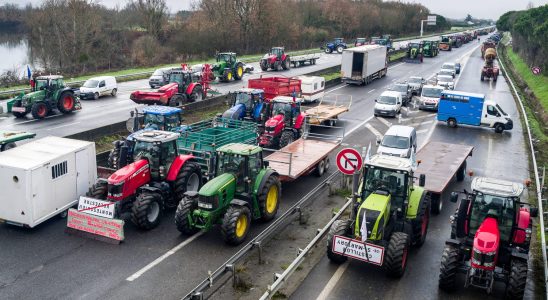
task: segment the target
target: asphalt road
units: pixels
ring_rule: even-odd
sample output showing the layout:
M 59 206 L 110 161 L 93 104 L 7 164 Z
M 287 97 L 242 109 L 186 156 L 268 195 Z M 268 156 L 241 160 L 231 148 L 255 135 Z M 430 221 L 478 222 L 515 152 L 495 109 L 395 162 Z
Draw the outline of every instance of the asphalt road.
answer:
M 111 299 L 174 299 L 183 296 L 203 279 L 209 270 L 214 270 L 239 249 L 226 246 L 222 241 L 218 230 L 189 238 L 180 234 L 173 224 L 173 212 L 167 212 L 159 227 L 149 231 L 139 231 L 131 224 L 126 225 L 126 241 L 120 245 L 113 245 L 65 234 L 66 221 L 55 218 L 31 230 L 5 225 L 0 225 L 0 271 L 0 299 L 58 299 L 62 298 Z M 332 88 L 328 93 L 350 95 L 354 100 L 351 111 L 341 116 L 339 126 L 343 124 L 349 137 L 345 144 L 355 145 L 362 144 L 362 136 L 371 136 L 373 128 L 383 133 L 390 123 L 398 123 L 398 119 L 372 119 L 374 99 L 388 86 L 394 82 L 404 80 L 413 75 L 432 76 L 445 61 L 466 60 L 461 57 L 471 50 L 478 52 L 476 42 L 451 52 L 444 52 L 436 58 L 428 59 L 422 64 L 398 64 L 391 67 L 386 78 L 377 80 L 365 87 L 359 87 L 342 85 Z M 307 192 L 319 183 L 320 179 L 313 177 L 305 177 L 294 182 L 283 185 L 283 199 L 279 213 L 283 212 Z M 456 136 L 469 136 L 480 135 L 477 140 L 488 140 L 486 137 L 515 140 L 520 128 L 509 134 L 497 137 L 490 131 L 462 128 L 448 132 L 438 126 L 433 137 L 444 136 L 449 139 Z M 433 114 L 420 112 L 411 109 L 408 113 L 404 112 L 401 122 L 410 122 L 420 127 L 419 143 L 430 130 L 432 122 L 427 123 Z M 424 265 L 438 264 L 443 242 L 435 243 L 430 237 L 437 235 L 432 233 L 423 249 L 432 249 Z M 85 125 L 72 126 L 66 119 L 79 117 L 86 110 L 64 118 L 53 118 L 42 122 L 65 122 L 59 129 L 63 131 Z M 472 165 L 485 166 L 475 160 L 482 158 L 488 162 L 495 158 L 483 148 L 477 150 Z M 443 215 L 434 219 L 430 228 L 435 228 L 438 222 L 440 232 L 447 229 L 448 209 Z M 308 279 L 301 290 L 321 291 L 324 285 L 317 282 L 307 287 Z M 465 70 L 464 76 L 477 79 L 478 64 Z M 255 235 L 269 224 L 258 223 L 253 225 L 250 235 Z M 513 149 L 512 153 L 523 153 L 523 141 L 518 141 Z M 108 112 L 124 119 L 128 109 L 127 105 L 116 113 Z M 330 280 L 329 269 L 318 270 L 324 279 Z M 512 107 L 503 101 L 503 107 Z M 306 299 L 314 295 L 302 295 Z M 495 143 L 492 148 L 500 149 Z M 326 268 L 334 268 L 328 263 Z M 39 127 L 47 128 L 43 123 Z M 499 83 L 497 89 L 504 85 Z

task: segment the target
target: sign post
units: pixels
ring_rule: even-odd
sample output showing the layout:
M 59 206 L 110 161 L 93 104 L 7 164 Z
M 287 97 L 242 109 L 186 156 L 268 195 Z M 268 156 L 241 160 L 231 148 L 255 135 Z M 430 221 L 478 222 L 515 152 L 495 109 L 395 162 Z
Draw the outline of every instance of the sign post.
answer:
M 361 169 L 363 165 L 363 160 L 359 152 L 352 148 L 344 148 L 337 154 L 336 161 L 338 169 L 344 174 L 349 175 L 353 175 L 352 197 L 352 201 L 351 214 L 350 219 L 353 220 L 355 216 L 354 215 L 354 209 L 357 198 L 359 185 L 359 174 Z
M 426 20 L 421 20 L 421 25 L 420 36 L 421 38 L 423 36 L 423 32 L 424 22 L 427 22 L 427 25 L 433 26 L 431 25 L 436 25 L 437 17 L 436 15 L 429 15 Z

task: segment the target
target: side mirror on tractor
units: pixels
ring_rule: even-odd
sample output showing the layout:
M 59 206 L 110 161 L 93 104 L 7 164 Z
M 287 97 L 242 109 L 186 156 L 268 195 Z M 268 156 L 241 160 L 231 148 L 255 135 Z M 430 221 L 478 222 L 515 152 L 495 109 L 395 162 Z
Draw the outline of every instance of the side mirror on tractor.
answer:
M 420 187 L 424 187 L 425 185 L 426 178 L 425 174 L 420 174 L 419 179 L 419 185 Z
M 456 192 L 452 192 L 450 195 L 450 200 L 452 203 L 456 203 L 458 200 L 458 193 Z

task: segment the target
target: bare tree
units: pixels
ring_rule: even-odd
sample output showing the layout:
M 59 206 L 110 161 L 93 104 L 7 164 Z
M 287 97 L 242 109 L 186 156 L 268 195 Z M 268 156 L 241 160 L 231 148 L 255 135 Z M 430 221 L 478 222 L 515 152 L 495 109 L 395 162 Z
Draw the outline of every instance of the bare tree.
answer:
M 165 0 L 136 0 L 132 2 L 132 3 L 141 16 L 142 20 L 143 27 L 149 32 L 149 34 L 157 38 L 159 37 L 164 25 L 167 21 L 168 11 L 167 6 Z

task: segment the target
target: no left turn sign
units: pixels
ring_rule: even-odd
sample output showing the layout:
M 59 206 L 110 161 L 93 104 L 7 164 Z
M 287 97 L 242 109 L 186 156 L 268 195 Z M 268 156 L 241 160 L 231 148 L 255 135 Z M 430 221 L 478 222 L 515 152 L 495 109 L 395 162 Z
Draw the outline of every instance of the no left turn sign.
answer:
M 345 148 L 340 151 L 337 155 L 336 160 L 338 169 L 344 174 L 351 175 L 359 171 L 362 167 L 363 162 L 361 157 L 358 151 L 354 149 L 350 148 Z

